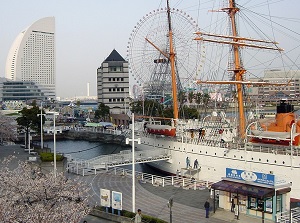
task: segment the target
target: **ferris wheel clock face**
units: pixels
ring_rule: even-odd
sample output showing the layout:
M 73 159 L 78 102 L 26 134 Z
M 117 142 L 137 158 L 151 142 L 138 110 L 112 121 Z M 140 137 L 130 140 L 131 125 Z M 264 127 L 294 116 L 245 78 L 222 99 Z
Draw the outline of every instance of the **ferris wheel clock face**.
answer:
M 167 15 L 167 8 L 161 8 L 153 11 L 141 18 L 134 28 L 130 36 L 127 49 L 127 57 L 129 62 L 130 80 L 130 85 L 135 87 L 143 88 L 144 93 L 158 94 L 170 92 L 171 82 L 170 67 L 169 58 L 165 56 L 170 54 L 170 50 L 169 25 Z M 196 31 L 199 31 L 198 26 L 194 19 L 184 12 L 177 9 L 171 9 L 171 25 L 173 41 L 173 46 L 175 54 L 175 66 L 178 91 L 187 86 L 196 78 L 197 70 L 200 64 L 201 50 L 200 42 L 194 40 Z M 135 93 L 142 91 L 134 89 Z

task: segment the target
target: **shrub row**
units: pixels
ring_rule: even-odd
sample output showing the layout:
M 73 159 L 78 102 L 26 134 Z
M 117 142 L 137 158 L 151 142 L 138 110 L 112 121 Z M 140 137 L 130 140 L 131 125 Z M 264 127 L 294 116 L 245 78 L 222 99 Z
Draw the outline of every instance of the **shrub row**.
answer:
M 142 214 L 142 218 L 143 222 L 152 223 L 167 223 L 166 221 L 150 216 Z M 136 213 L 131 212 L 126 210 L 122 210 L 121 212 L 121 216 L 128 217 L 126 218 L 131 218 L 135 217 Z M 101 206 L 96 206 L 98 207 L 94 207 L 99 210 L 104 211 L 106 210 L 106 208 Z M 112 209 L 110 206 L 108 209 L 109 213 L 112 213 Z M 116 209 L 114 214 L 117 214 L 117 210 Z
M 40 156 L 41 161 L 46 162 L 53 162 L 54 160 L 54 154 L 52 153 L 48 153 L 44 152 L 39 154 Z M 56 161 L 62 161 L 64 159 L 63 155 L 56 154 Z

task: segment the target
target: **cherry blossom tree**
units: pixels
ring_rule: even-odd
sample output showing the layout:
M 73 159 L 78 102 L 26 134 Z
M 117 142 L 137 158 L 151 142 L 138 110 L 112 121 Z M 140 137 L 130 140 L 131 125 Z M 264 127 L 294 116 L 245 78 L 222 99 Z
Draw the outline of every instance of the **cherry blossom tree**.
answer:
M 81 219 L 89 213 L 90 209 L 88 205 L 88 187 L 78 180 L 74 180 L 68 179 L 61 174 L 57 174 L 56 178 L 52 173 L 43 174 L 38 167 L 28 162 L 19 162 L 18 168 L 12 169 L 10 164 L 12 159 L 5 159 L 0 166 L 0 222 L 41 223 L 39 222 L 51 223 L 58 222 L 63 223 L 80 222 Z
M 0 142 L 7 141 L 12 141 L 16 139 L 17 137 L 17 125 L 14 120 L 13 118 L 0 114 Z

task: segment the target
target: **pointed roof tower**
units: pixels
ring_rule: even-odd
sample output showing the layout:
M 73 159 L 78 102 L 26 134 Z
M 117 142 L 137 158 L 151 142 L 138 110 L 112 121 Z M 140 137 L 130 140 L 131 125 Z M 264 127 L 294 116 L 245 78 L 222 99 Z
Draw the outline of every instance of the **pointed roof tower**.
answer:
M 114 49 L 107 58 L 106 58 L 104 62 L 116 61 L 120 62 L 118 61 L 125 61 L 123 57 Z

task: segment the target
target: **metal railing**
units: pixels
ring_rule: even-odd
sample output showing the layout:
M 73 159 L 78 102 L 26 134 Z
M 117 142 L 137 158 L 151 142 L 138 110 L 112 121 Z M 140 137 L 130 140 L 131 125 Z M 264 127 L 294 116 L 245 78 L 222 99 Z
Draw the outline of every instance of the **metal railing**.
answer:
M 161 176 L 135 171 L 135 175 L 137 180 L 141 183 L 149 183 L 153 185 L 154 186 L 161 186 L 163 187 L 168 186 L 181 187 L 185 189 L 203 190 L 207 188 L 210 188 L 213 182 L 206 181 L 204 180 L 200 180 L 183 176 Z M 110 169 L 105 173 L 110 173 L 121 176 L 128 177 L 132 177 L 132 171 L 133 170 L 115 167 Z
M 67 155 L 68 161 L 67 170 L 74 173 L 84 175 L 91 173 L 97 174 L 97 170 L 106 169 L 117 166 L 121 166 L 128 165 L 132 164 L 132 154 L 130 150 L 124 150 L 117 154 L 105 155 L 100 156 L 87 160 L 80 159 L 72 157 L 71 155 Z M 136 163 L 144 163 L 157 161 L 166 160 L 170 159 L 170 155 L 168 155 L 166 149 L 152 149 L 154 150 L 140 151 L 136 151 L 135 160 Z
M 276 223 L 300 223 L 300 207 L 295 207 L 297 208 L 293 208 L 289 211 L 281 212 L 276 214 Z

